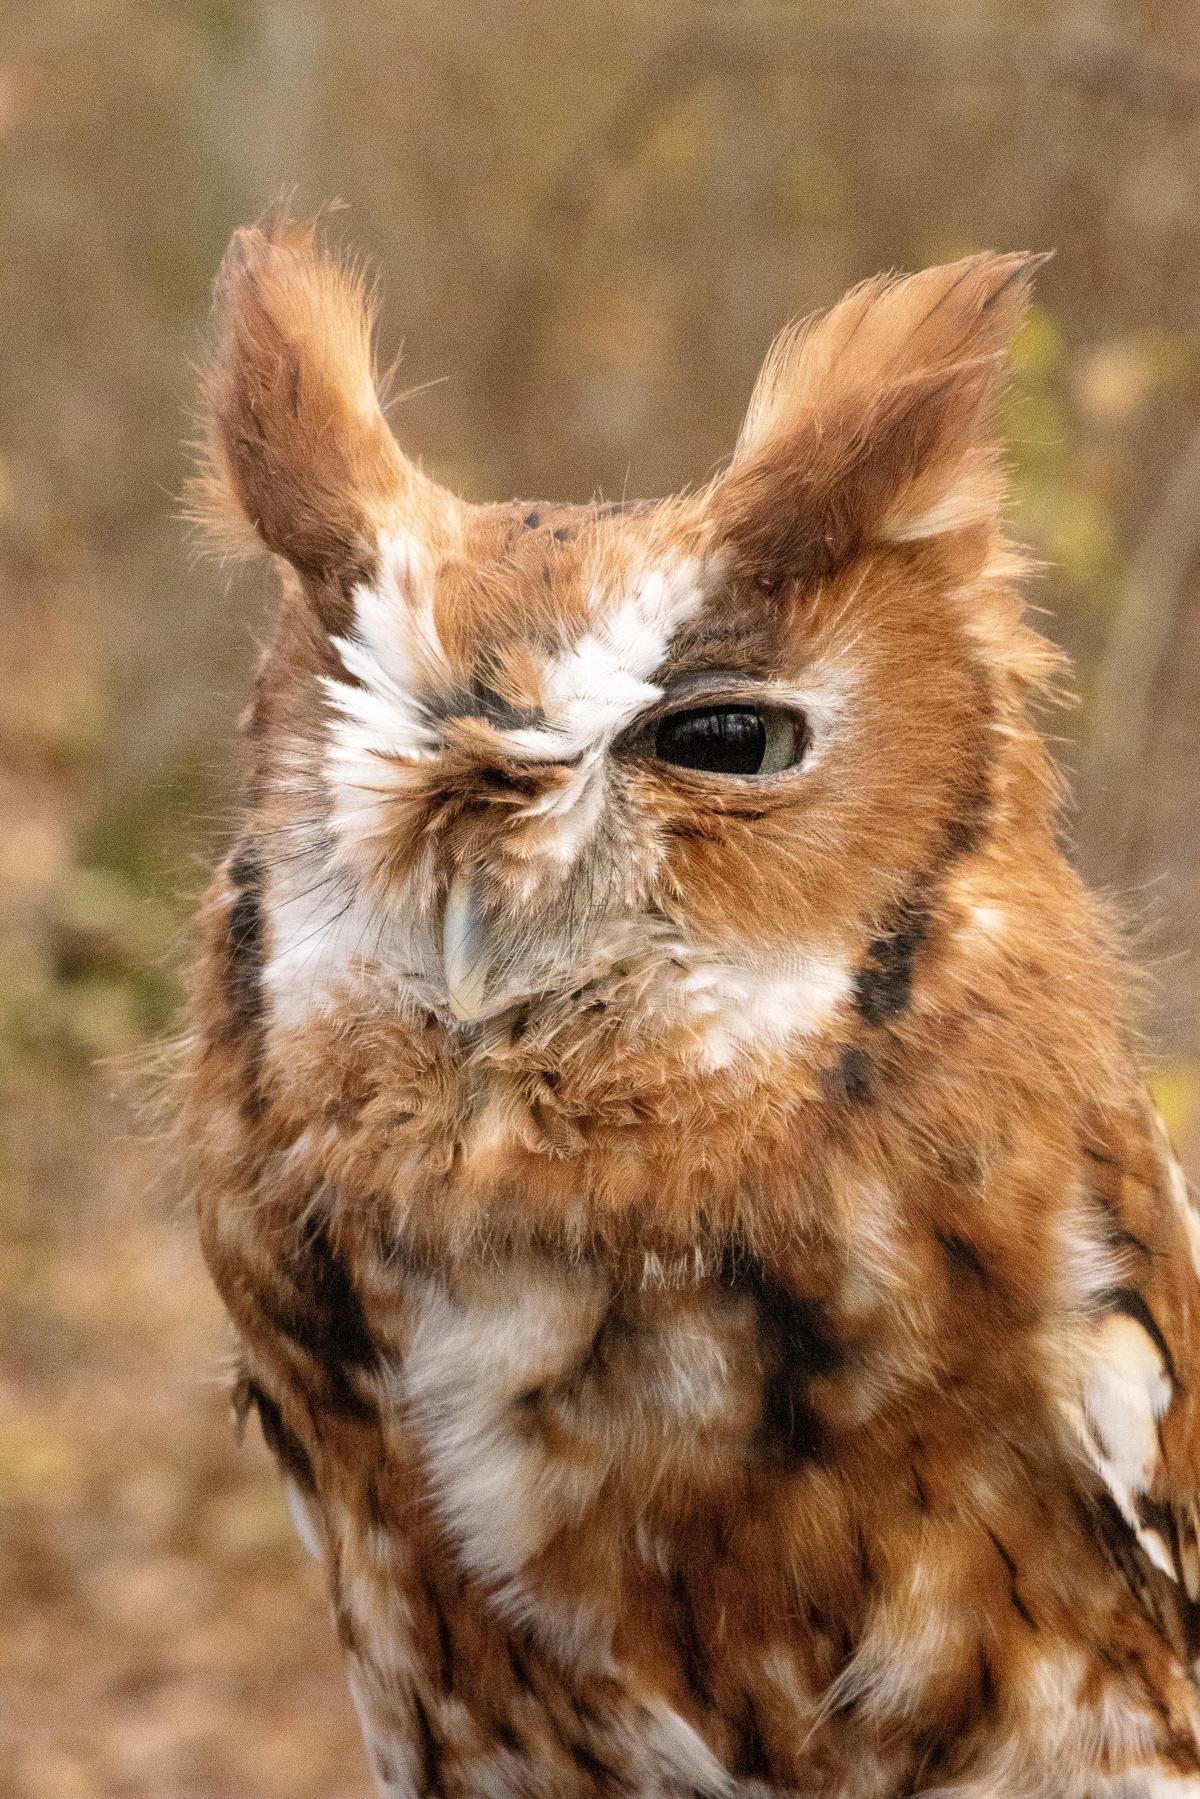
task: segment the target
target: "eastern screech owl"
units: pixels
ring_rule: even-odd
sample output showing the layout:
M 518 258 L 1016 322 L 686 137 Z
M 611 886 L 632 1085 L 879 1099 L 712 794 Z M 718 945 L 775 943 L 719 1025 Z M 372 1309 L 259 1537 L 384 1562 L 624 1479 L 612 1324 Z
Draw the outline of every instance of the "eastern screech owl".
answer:
M 222 270 L 198 510 L 209 527 L 261 543 L 278 559 L 282 601 L 246 719 L 243 827 L 204 904 L 180 1110 L 208 1261 L 241 1338 L 240 1409 L 256 1409 L 305 1540 L 322 1560 L 376 1779 L 391 1799 L 561 1799 L 594 1794 L 1091 1799 L 1200 1793 L 1200 1704 L 1191 1671 L 1200 1636 L 1200 1228 L 1130 1052 L 1111 931 L 1056 844 L 1057 782 L 1030 715 L 1059 670 L 1055 652 L 1023 622 L 991 416 L 1033 262 L 995 254 L 865 286 L 773 348 L 728 467 L 705 487 L 658 503 L 463 503 L 406 461 L 379 407 L 362 282 L 296 226 L 240 233 Z

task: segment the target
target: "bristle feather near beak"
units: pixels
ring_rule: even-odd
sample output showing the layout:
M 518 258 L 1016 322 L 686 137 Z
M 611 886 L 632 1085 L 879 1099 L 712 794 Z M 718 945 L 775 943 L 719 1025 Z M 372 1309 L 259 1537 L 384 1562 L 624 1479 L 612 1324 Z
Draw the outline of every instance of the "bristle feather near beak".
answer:
M 479 902 L 475 884 L 468 875 L 458 872 L 451 879 L 444 910 L 442 940 L 444 970 L 451 1007 L 456 1017 L 465 1022 L 477 1021 L 487 1014 L 486 994 L 492 970 L 492 949 L 489 924 Z

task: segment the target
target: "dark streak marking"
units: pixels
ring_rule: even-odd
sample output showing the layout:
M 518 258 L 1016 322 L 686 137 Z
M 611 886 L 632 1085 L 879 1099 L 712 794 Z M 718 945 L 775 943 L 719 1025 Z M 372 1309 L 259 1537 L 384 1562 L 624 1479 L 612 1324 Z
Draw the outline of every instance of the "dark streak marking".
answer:
M 392 1518 L 388 1507 L 380 1490 L 379 1479 L 375 1470 L 370 1470 L 366 1483 L 365 1494 L 367 1517 L 373 1528 L 386 1532 L 392 1528 Z
M 997 1708 L 998 1694 L 994 1670 L 987 1652 L 981 1647 L 979 1651 L 979 1702 L 981 1713 L 986 1717 L 993 1716 Z
M 228 959 L 225 970 L 225 988 L 232 1029 L 240 1031 L 255 1025 L 261 1014 L 261 980 L 264 934 L 260 895 L 261 874 L 256 860 L 248 849 L 243 849 L 230 866 L 230 878 L 239 891 L 229 914 L 227 929 Z
M 1116 1198 L 1097 1186 L 1088 1188 L 1087 1197 L 1103 1215 L 1104 1230 L 1109 1246 L 1116 1251 L 1131 1250 L 1150 1259 L 1153 1253 L 1148 1243 L 1127 1228 L 1123 1223 Z
M 1178 1531 L 1173 1509 L 1168 1504 L 1152 1499 L 1149 1495 L 1143 1494 L 1134 1497 L 1134 1506 L 1140 1524 L 1144 1529 L 1153 1530 L 1159 1535 L 1170 1552 L 1176 1568 L 1180 1566 Z
M 959 791 L 960 813 L 946 826 L 943 842 L 945 859 L 950 862 L 966 859 L 983 841 L 994 800 L 992 766 L 994 758 L 982 733 L 978 741 L 976 758 Z M 978 664 L 972 664 L 970 672 L 976 692 L 977 707 L 981 730 L 994 720 L 995 708 L 987 672 Z
M 873 1061 L 864 1049 L 848 1045 L 842 1052 L 833 1074 L 845 1099 L 858 1103 L 870 1101 L 872 1089 Z
M 280 1260 L 278 1287 L 257 1293 L 258 1302 L 267 1320 L 313 1363 L 325 1381 L 324 1401 L 333 1408 L 361 1418 L 372 1415 L 373 1409 L 351 1385 L 350 1373 L 374 1368 L 378 1355 L 344 1259 L 334 1250 L 325 1221 L 315 1214 L 307 1220 L 291 1253 Z
M 261 1032 L 263 1011 L 262 972 L 264 957 L 264 923 L 261 900 L 262 871 L 254 847 L 243 843 L 229 864 L 229 879 L 237 891 L 226 925 L 226 959 L 223 971 L 223 986 L 227 1009 L 226 1029 L 230 1037 L 244 1039 L 246 1083 L 241 1106 L 242 1115 L 251 1119 L 261 1115 L 266 1103 L 259 1081 L 262 1052 Z
M 248 1382 L 246 1389 L 246 1403 L 255 1407 L 264 1441 L 281 1467 L 308 1496 L 316 1497 L 316 1480 L 310 1459 L 302 1444 L 284 1421 L 279 1407 L 256 1382 Z
M 752 1258 L 727 1258 L 722 1273 L 723 1283 L 752 1297 L 758 1313 L 758 1331 L 764 1365 L 764 1382 L 759 1437 L 763 1450 L 794 1463 L 811 1462 L 824 1452 L 825 1429 L 812 1404 L 809 1385 L 814 1378 L 838 1371 L 846 1361 L 846 1349 L 833 1333 L 828 1317 L 819 1305 L 786 1292 L 769 1278 L 761 1264 Z
M 578 1741 L 570 1741 L 567 1746 L 570 1756 L 579 1768 L 600 1784 L 598 1790 L 628 1791 L 628 1785 L 621 1775 L 583 1743 Z
M 425 1600 L 433 1618 L 438 1650 L 438 1674 L 441 1690 L 448 1695 L 454 1691 L 454 1659 L 453 1642 L 447 1618 L 437 1594 L 429 1581 L 425 1578 L 423 1585 Z
M 513 1678 L 519 1690 L 527 1694 L 536 1694 L 537 1687 L 524 1652 L 514 1636 L 510 1634 L 505 1639 L 507 1657 Z
M 588 1348 L 575 1371 L 574 1378 L 599 1378 L 605 1373 L 615 1344 L 629 1341 L 635 1334 L 635 1328 L 628 1319 L 611 1307 L 603 1315 Z
M 441 1750 L 433 1733 L 428 1714 L 420 1696 L 413 1692 L 413 1702 L 421 1757 L 422 1799 L 437 1799 L 444 1791 L 441 1779 Z
M 1007 1572 L 1010 1584 L 1010 1599 L 1014 1609 L 1031 1630 L 1036 1632 L 1039 1627 L 1018 1592 L 1018 1570 L 1014 1559 L 994 1532 L 987 1528 L 986 1533 L 991 1541 Z
M 879 1026 L 902 1014 L 911 1002 L 915 959 L 927 936 L 929 925 L 928 903 L 924 897 L 914 896 L 905 901 L 898 910 L 896 921 L 892 928 L 874 939 L 868 947 L 865 964 L 859 971 L 855 985 L 854 1003 L 861 1016 L 871 1025 Z
M 934 1234 L 945 1256 L 951 1276 L 956 1280 L 973 1279 L 983 1287 L 989 1286 L 991 1276 L 987 1264 L 978 1247 L 957 1232 L 949 1230 L 938 1230 Z
M 346 1264 L 332 1244 L 325 1220 L 314 1214 L 302 1230 L 299 1252 L 308 1281 L 315 1312 L 320 1314 L 319 1337 L 313 1348 L 345 1367 L 368 1368 L 376 1364 L 377 1352 Z
M 736 1778 L 770 1780 L 774 1773 L 763 1736 L 761 1725 L 753 1700 L 747 1694 L 745 1698 L 744 1709 L 738 1728 L 738 1742 L 731 1771 Z
M 859 1577 L 863 1587 L 869 1591 L 874 1588 L 877 1578 L 866 1537 L 859 1525 L 856 1529 L 856 1551 Z
M 489 1713 L 489 1725 L 497 1741 L 505 1748 L 515 1755 L 525 1754 L 525 1744 L 523 1738 L 514 1726 L 500 1714 Z
M 699 1635 L 692 1601 L 683 1572 L 677 1569 L 671 1579 L 671 1595 L 679 1620 L 679 1644 L 683 1674 L 686 1684 L 702 1710 L 711 1710 L 713 1703 L 713 1690 L 708 1659 Z

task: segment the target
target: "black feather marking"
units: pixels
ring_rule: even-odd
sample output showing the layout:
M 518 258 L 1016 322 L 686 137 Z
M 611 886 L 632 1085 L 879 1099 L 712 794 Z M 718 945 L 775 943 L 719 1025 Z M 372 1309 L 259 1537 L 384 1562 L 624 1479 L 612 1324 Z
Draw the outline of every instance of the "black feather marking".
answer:
M 698 1630 L 692 1598 L 683 1572 L 676 1569 L 671 1582 L 671 1592 L 679 1623 L 679 1645 L 684 1679 L 702 1710 L 710 1710 L 713 1704 L 713 1693 L 711 1673 L 707 1655 Z
M 587 1745 L 574 1739 L 568 1745 L 570 1756 L 577 1766 L 588 1775 L 595 1784 L 596 1792 L 620 1792 L 629 1790 L 628 1783 L 618 1772 L 605 1762 Z
M 300 1440 L 284 1421 L 279 1406 L 256 1382 L 251 1381 L 246 1384 L 246 1401 L 255 1407 L 264 1441 L 280 1466 L 306 1494 L 312 1497 L 316 1495 L 316 1480 L 310 1459 Z
M 438 1676 L 442 1691 L 448 1694 L 454 1691 L 454 1651 L 452 1637 L 447 1617 L 437 1593 L 427 1578 L 423 1582 L 425 1600 L 434 1624 L 438 1651 Z
M 237 851 L 229 864 L 229 878 L 235 893 L 226 924 L 226 953 L 223 971 L 223 989 L 226 1006 L 225 1030 L 228 1037 L 241 1045 L 245 1061 L 245 1085 L 241 1105 L 242 1115 L 250 1119 L 261 1115 L 266 1102 L 259 1083 L 263 1050 L 262 1035 L 264 1008 L 262 988 L 265 931 L 261 897 L 262 870 L 254 845 L 245 842 Z
M 414 1691 L 412 1698 L 421 1762 L 421 1799 L 438 1799 L 445 1793 L 442 1781 L 442 1760 L 441 1749 L 434 1735 L 428 1713 L 419 1695 Z
M 762 1452 L 795 1465 L 821 1458 L 825 1448 L 825 1428 L 812 1403 L 810 1387 L 813 1379 L 839 1371 L 848 1359 L 846 1349 L 832 1328 L 828 1315 L 818 1303 L 792 1295 L 772 1280 L 759 1262 L 752 1257 L 727 1257 L 722 1279 L 733 1289 L 748 1294 L 756 1305 L 764 1378 L 759 1440 Z
M 989 1717 L 995 1714 L 998 1702 L 998 1694 L 994 1670 L 986 1650 L 981 1647 L 979 1651 L 979 1669 L 978 1674 L 979 1708 L 983 1717 Z
M 260 1019 L 262 1008 L 261 979 L 263 961 L 264 931 L 261 901 L 261 871 L 256 857 L 250 847 L 243 847 L 231 863 L 229 873 L 236 895 L 229 913 L 227 928 L 227 957 L 224 972 L 225 993 L 231 1030 L 240 1033 L 255 1026 Z
M 899 907 L 893 924 L 870 943 L 855 982 L 854 1001 L 857 1010 L 868 1024 L 880 1026 L 902 1015 L 911 1003 L 915 960 L 928 935 L 929 925 L 929 902 L 923 893 L 911 896 Z
M 987 1534 L 1003 1564 L 1008 1575 L 1010 1587 L 1010 1600 L 1014 1609 L 1030 1629 L 1036 1632 L 1039 1627 L 1019 1593 L 1018 1588 L 1018 1570 L 1014 1559 L 996 1534 L 988 1528 Z
M 770 1780 L 774 1772 L 762 1732 L 762 1728 L 753 1700 L 747 1695 L 739 1724 L 738 1739 L 731 1771 L 735 1777 L 746 1779 Z
M 351 1375 L 373 1370 L 379 1357 L 346 1263 L 333 1246 L 325 1220 L 316 1213 L 307 1220 L 291 1253 L 280 1260 L 278 1285 L 271 1291 L 262 1290 L 257 1296 L 265 1318 L 313 1363 L 323 1380 L 323 1402 L 337 1410 L 363 1418 L 375 1411 L 353 1384 Z
M 843 1097 L 854 1103 L 863 1104 L 871 1100 L 874 1064 L 870 1055 L 864 1050 L 855 1046 L 847 1046 L 842 1052 L 832 1074 L 835 1086 Z

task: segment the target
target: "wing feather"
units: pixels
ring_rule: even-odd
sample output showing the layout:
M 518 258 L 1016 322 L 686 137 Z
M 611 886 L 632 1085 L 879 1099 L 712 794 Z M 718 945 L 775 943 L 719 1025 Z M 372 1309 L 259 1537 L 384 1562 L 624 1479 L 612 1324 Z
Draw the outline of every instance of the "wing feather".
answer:
M 1062 1407 L 1080 1449 L 1115 1509 L 1100 1525 L 1111 1555 L 1147 1610 L 1160 1615 L 1164 1597 L 1151 1568 L 1175 1585 L 1176 1626 L 1189 1644 L 1200 1640 L 1200 1220 L 1161 1121 L 1149 1109 L 1099 1127 L 1085 1146 L 1089 1191 L 1104 1214 L 1108 1236 L 1126 1271 L 1120 1283 L 1102 1295 Z M 1144 1560 L 1140 1574 L 1127 1552 L 1135 1546 Z M 1118 1518 L 1130 1536 L 1120 1544 Z

